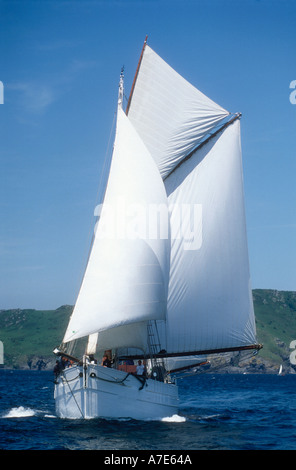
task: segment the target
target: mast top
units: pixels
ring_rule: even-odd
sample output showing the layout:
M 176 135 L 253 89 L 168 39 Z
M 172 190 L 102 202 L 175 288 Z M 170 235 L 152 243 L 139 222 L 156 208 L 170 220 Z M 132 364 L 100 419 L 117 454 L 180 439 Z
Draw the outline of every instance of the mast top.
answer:
M 124 86 L 124 66 L 122 66 L 121 71 L 119 83 L 118 103 L 118 106 L 121 107 L 122 107 L 123 102 Z

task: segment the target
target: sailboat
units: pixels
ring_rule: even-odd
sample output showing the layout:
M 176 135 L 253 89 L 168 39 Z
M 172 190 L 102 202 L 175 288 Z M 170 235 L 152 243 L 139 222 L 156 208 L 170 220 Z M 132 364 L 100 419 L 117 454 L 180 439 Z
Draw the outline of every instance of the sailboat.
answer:
M 124 111 L 124 75 L 120 74 L 116 127 L 112 156 L 107 182 L 81 287 L 61 345 L 54 352 L 64 364 L 55 380 L 55 399 L 57 416 L 64 418 L 113 418 L 156 419 L 176 415 L 179 409 L 178 371 L 197 370 L 199 365 L 210 363 L 209 358 L 221 354 L 240 351 L 257 351 L 262 347 L 257 343 L 250 279 L 244 205 L 240 134 L 240 114 L 231 114 L 206 96 L 179 74 L 148 45 L 146 36 L 127 104 Z M 136 370 L 140 360 L 145 372 Z

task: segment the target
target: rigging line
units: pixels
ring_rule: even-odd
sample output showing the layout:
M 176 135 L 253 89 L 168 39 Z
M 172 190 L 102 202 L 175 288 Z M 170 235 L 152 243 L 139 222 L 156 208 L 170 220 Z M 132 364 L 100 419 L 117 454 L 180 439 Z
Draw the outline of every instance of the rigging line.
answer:
M 123 379 L 118 381 L 118 380 L 115 379 L 115 380 L 106 379 L 102 377 L 97 376 L 95 373 L 91 373 L 90 376 L 92 378 L 96 378 L 94 379 L 100 380 L 111 383 L 117 384 L 121 384 L 128 378 L 131 373 L 127 373 L 127 374 Z
M 206 365 L 210 363 L 210 361 L 205 361 L 201 362 L 189 365 L 174 369 L 170 370 L 170 373 L 176 373 L 189 369 L 193 369 L 199 367 L 203 365 Z
M 106 151 L 105 154 L 102 171 L 101 174 L 98 188 L 96 198 L 96 205 L 97 205 L 99 197 L 99 193 L 101 192 L 103 184 L 103 177 L 106 171 L 108 156 L 110 149 L 110 144 L 112 135 L 117 112 L 115 111 L 114 113 L 113 120 L 110 133 Z M 92 225 L 89 231 L 88 239 L 89 241 L 91 231 L 93 231 L 92 237 L 91 238 L 91 242 L 88 251 L 87 259 L 85 265 L 81 279 L 80 287 L 78 292 L 77 299 L 82 286 L 82 281 L 84 277 L 87 267 L 89 260 L 92 247 L 94 242 L 95 234 L 93 225 Z M 105 186 L 104 196 L 106 191 L 106 187 Z M 104 197 L 103 195 L 102 200 L 103 202 Z M 110 160 L 110 162 L 112 158 L 111 156 Z M 69 341 L 74 341 L 70 339 Z
M 98 202 L 99 197 L 99 193 L 102 189 L 103 185 L 103 178 L 106 170 L 107 162 L 111 161 L 111 157 L 109 160 L 108 156 L 110 151 L 110 144 L 113 132 L 114 126 L 115 121 L 117 113 L 117 108 L 115 112 L 114 112 L 112 124 L 110 132 L 106 150 L 104 159 L 103 166 L 99 182 L 98 189 L 96 197 L 96 202 Z
M 140 57 L 136 71 L 132 85 L 129 98 L 128 101 L 126 111 L 126 115 L 128 115 L 129 110 L 134 90 L 138 75 L 144 52 L 145 48 L 147 43 L 148 35 L 146 35 L 143 47 L 141 53 Z
M 212 138 L 216 136 L 230 125 L 236 120 L 241 118 L 241 113 L 237 113 L 233 115 L 233 116 L 230 120 L 218 127 L 218 129 L 209 135 L 205 140 L 201 142 L 185 157 L 163 178 L 164 181 L 177 169 L 193 155 L 196 151 L 200 149 L 209 142 Z
M 113 116 L 113 120 L 111 128 L 108 142 L 107 147 L 105 154 L 102 171 L 101 172 L 98 188 L 96 196 L 95 204 L 98 205 L 99 201 L 99 195 L 103 188 L 103 179 L 105 175 L 107 167 L 107 161 L 110 165 L 110 163 L 112 159 L 113 151 L 109 160 L 108 156 L 110 151 L 110 144 L 113 132 L 115 120 L 116 120 L 117 111 L 115 111 Z M 83 279 L 89 259 L 94 240 L 95 236 L 94 228 L 93 225 L 90 229 L 90 232 L 92 229 L 93 233 L 92 236 L 86 264 L 82 279 Z M 107 184 L 108 180 L 106 182 L 103 194 L 100 198 L 100 203 L 104 203 L 103 202 L 105 196 Z M 90 237 L 90 233 L 88 238 L 89 239 Z
M 125 380 L 131 375 L 132 376 L 139 380 L 142 385 L 140 385 L 142 386 L 138 389 L 141 390 L 143 389 L 146 382 L 146 378 L 142 376 L 134 375 L 136 374 L 127 373 L 127 375 L 121 380 L 120 381 L 116 380 L 112 380 L 106 379 L 102 377 L 97 376 L 95 373 L 91 373 L 90 376 L 92 378 L 115 384 L 124 385 Z
M 66 382 L 68 383 L 78 379 L 80 377 L 79 374 L 77 376 L 73 378 Z M 66 381 L 66 378 L 65 379 Z
M 75 402 L 81 414 L 83 419 L 84 419 L 84 416 L 82 411 L 78 403 L 72 390 L 64 373 L 63 372 L 63 376 L 69 388 Z

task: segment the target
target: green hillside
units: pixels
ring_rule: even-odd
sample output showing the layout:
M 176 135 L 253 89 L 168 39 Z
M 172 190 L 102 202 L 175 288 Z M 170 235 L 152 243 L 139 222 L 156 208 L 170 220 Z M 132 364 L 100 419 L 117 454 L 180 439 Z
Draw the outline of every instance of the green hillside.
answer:
M 68 320 L 73 308 L 72 306 L 62 306 L 56 310 L 48 311 L 42 311 L 30 309 L 20 310 L 22 309 L 0 310 L 0 339 L 3 343 L 4 347 L 4 363 L 5 367 L 16 368 L 27 366 L 30 361 L 41 359 L 47 361 L 54 358 L 52 352 L 54 348 L 60 344 L 68 322 Z
M 67 305 L 51 311 L 43 311 L 26 309 L 0 310 L 0 339 L 4 345 L 4 366 L 11 368 L 38 368 L 51 367 L 54 362 L 53 349 L 60 344 L 73 307 Z M 296 339 L 296 292 L 257 289 L 253 291 L 254 306 L 255 310 L 258 342 L 262 343 L 264 347 L 256 358 L 257 363 L 264 361 L 275 369 L 282 363 L 288 369 L 293 372 L 289 359 L 290 351 L 289 346 L 291 341 Z
M 260 357 L 264 358 L 276 364 L 284 363 L 288 366 L 290 363 L 289 358 L 291 351 L 289 347 L 291 342 L 296 339 L 296 292 L 269 290 L 253 290 L 254 307 L 256 319 L 257 335 L 259 342 L 263 344 L 264 348 L 260 352 Z

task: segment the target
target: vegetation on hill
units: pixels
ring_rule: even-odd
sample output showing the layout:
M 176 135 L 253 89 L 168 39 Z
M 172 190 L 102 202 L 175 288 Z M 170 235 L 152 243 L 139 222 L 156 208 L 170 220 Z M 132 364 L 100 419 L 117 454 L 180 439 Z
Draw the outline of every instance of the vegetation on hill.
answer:
M 291 365 L 290 360 L 290 355 L 292 351 L 289 344 L 296 339 L 296 292 L 291 291 L 261 290 L 253 290 L 253 295 L 258 341 L 263 344 L 263 348 L 260 352 L 260 357 L 267 360 L 276 365 L 283 364 L 284 368 L 288 369 Z
M 23 310 L 19 309 L 5 310 L 0 310 L 0 339 L 4 346 L 4 366 L 9 368 L 30 367 L 38 367 L 38 363 L 41 368 L 48 362 L 53 360 L 52 350 L 61 343 L 68 321 L 69 317 L 72 312 L 73 307 L 66 305 L 55 310 L 43 311 L 28 309 Z
M 39 368 L 52 367 L 55 359 L 52 353 L 53 349 L 61 343 L 73 306 L 65 305 L 55 310 L 49 311 L 43 311 L 27 309 L 0 310 L 0 339 L 4 346 L 4 366 L 10 368 Z M 291 341 L 296 340 L 296 292 L 256 289 L 253 293 L 254 305 L 256 320 L 258 342 L 263 344 L 263 348 L 254 360 L 255 365 L 260 366 L 263 362 L 267 367 L 262 368 L 266 371 L 276 371 L 281 363 L 285 371 L 294 372 L 289 359 L 291 351 L 290 346 Z

